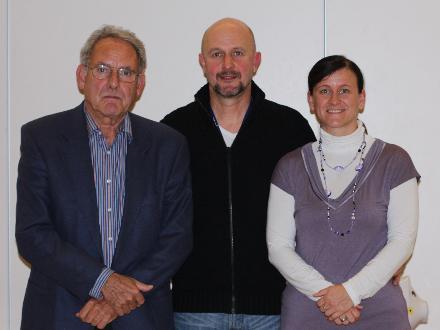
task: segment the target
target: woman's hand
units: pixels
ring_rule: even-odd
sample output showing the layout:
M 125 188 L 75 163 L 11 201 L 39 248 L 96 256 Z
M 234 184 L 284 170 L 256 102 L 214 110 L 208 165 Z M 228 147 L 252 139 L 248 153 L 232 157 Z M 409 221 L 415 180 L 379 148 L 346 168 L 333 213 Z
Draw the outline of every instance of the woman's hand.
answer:
M 358 305 L 353 307 L 349 310 L 341 315 L 340 317 L 336 318 L 333 322 L 338 325 L 347 325 L 352 324 L 359 320 L 361 313 L 362 305 Z
M 403 264 L 396 272 L 393 276 L 392 278 L 392 282 L 395 286 L 399 285 L 400 281 L 401 278 L 403 274 L 407 264 L 409 262 L 409 258 L 408 261 Z
M 342 321 L 340 318 L 340 321 L 344 322 L 346 318 L 343 317 L 343 314 L 350 310 L 354 307 L 353 303 L 350 297 L 342 284 L 337 284 L 321 290 L 312 296 L 321 298 L 317 301 L 317 306 L 325 315 L 330 321 L 334 321 L 342 316 Z

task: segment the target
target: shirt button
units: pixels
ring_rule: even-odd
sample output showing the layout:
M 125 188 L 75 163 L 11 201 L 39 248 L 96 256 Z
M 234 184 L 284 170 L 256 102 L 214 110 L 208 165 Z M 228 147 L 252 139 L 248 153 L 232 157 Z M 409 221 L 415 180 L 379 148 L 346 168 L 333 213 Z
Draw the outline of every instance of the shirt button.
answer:
M 107 179 L 106 181 L 109 185 L 111 183 L 111 179 Z
M 113 240 L 113 237 L 108 237 L 108 240 L 111 241 Z
M 108 208 L 107 211 L 110 212 L 113 210 L 110 208 Z
M 109 149 L 106 153 L 108 154 L 106 155 L 110 155 L 111 153 L 111 151 Z

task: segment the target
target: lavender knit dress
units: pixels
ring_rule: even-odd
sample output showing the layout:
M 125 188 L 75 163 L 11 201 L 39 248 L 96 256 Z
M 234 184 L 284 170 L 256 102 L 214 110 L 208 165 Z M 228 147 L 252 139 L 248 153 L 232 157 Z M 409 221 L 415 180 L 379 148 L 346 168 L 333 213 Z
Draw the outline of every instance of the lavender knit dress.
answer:
M 356 220 L 350 234 L 341 237 L 330 231 L 327 221 L 327 200 L 311 144 L 289 153 L 280 160 L 273 174 L 272 183 L 295 198 L 296 251 L 304 260 L 318 271 L 329 281 L 336 284 L 344 282 L 360 271 L 387 244 L 387 211 L 391 190 L 410 179 L 420 177 L 409 156 L 402 148 L 376 139 L 366 156 L 363 168 L 359 174 L 358 187 L 356 194 Z M 353 329 L 378 330 L 403 330 L 410 329 L 406 305 L 400 287 L 389 282 L 372 297 L 362 301 L 361 319 L 354 324 L 347 326 L 339 326 L 326 320 L 313 301 L 288 284 L 282 296 L 282 329 L 295 330 Z M 330 199 L 331 217 L 335 229 L 343 232 L 349 228 L 351 221 L 353 180 L 338 198 Z

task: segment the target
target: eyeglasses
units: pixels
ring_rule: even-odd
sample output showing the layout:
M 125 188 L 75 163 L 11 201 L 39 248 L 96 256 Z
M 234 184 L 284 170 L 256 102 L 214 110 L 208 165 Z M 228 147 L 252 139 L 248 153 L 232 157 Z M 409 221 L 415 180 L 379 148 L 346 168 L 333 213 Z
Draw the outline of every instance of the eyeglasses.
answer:
M 138 73 L 128 68 L 120 67 L 122 68 L 113 68 L 107 65 L 103 64 L 99 64 L 93 67 L 86 67 L 90 70 L 91 70 L 93 75 L 96 79 L 101 80 L 108 79 L 112 74 L 113 70 L 116 70 L 120 81 L 123 82 L 131 83 L 135 81 L 137 76 L 139 75 Z

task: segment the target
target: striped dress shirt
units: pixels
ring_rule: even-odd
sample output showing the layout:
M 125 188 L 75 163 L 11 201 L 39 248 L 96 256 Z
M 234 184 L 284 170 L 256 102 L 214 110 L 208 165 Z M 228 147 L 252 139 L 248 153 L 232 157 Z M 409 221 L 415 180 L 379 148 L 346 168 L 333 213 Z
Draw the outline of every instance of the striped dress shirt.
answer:
M 101 290 L 108 278 L 113 272 L 111 269 L 111 265 L 120 230 L 123 212 L 125 195 L 125 168 L 127 148 L 132 139 L 132 133 L 130 120 L 127 114 L 119 127 L 115 138 L 112 144 L 108 146 L 103 134 L 89 113 L 85 111 L 89 136 L 89 143 L 93 168 L 98 210 L 101 236 L 103 257 L 105 266 L 89 293 L 93 298 L 102 298 Z

